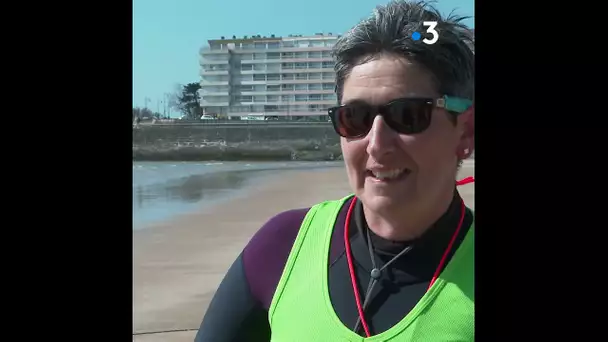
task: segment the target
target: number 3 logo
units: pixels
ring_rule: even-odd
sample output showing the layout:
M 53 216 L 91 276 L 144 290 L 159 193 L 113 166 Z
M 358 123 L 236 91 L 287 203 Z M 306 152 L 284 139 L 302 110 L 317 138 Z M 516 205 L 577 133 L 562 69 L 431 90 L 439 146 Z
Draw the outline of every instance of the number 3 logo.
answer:
M 434 44 L 438 41 L 439 35 L 437 31 L 435 29 L 437 25 L 437 21 L 425 21 L 424 23 L 423 21 L 423 26 L 428 26 L 428 28 L 426 32 L 431 34 L 433 35 L 432 39 L 423 39 L 423 43 L 430 45 Z

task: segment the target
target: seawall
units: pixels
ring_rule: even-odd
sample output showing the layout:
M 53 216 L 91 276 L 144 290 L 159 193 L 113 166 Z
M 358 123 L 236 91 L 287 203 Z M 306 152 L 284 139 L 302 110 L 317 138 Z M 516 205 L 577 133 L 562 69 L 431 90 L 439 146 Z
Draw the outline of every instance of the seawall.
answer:
M 330 123 L 240 123 L 236 124 L 203 124 L 181 125 L 145 125 L 133 130 L 133 160 L 146 161 L 180 160 L 185 161 L 226 160 L 333 160 L 340 159 L 341 155 L 338 136 L 334 131 Z

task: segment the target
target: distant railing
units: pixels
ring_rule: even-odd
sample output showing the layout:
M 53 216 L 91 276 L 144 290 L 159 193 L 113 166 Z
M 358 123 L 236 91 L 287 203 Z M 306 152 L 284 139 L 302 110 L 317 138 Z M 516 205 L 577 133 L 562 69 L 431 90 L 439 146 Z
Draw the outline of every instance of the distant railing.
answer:
M 249 126 L 292 126 L 296 125 L 301 126 L 324 126 L 331 125 L 331 123 L 326 121 L 274 121 L 252 120 L 203 120 L 191 121 L 177 120 L 172 123 L 145 123 L 141 123 L 139 127 L 146 126 Z

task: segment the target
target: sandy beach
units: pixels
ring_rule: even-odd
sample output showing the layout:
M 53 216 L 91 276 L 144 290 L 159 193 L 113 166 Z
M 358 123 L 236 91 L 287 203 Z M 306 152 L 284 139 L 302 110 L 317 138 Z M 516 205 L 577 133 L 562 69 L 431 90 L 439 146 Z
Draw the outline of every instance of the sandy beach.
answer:
M 133 341 L 156 341 L 173 342 L 192 341 L 210 300 L 227 269 L 251 237 L 269 218 L 282 211 L 300 207 L 307 207 L 324 200 L 341 198 L 350 192 L 343 168 L 333 168 L 321 171 L 282 171 L 262 184 L 256 184 L 247 195 L 213 207 L 209 207 L 171 221 L 133 232 Z M 474 207 L 474 185 L 460 186 L 460 191 L 469 206 Z M 460 177 L 474 176 L 474 161 L 463 164 Z M 169 330 L 183 330 L 178 332 L 156 333 Z

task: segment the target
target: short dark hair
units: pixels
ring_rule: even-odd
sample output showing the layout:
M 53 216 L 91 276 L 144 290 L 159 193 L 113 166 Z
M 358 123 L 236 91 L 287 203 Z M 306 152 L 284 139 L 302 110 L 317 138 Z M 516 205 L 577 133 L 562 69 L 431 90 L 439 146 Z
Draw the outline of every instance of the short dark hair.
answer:
M 384 6 L 378 6 L 371 17 L 363 20 L 340 38 L 334 46 L 332 54 L 335 60 L 336 82 L 335 89 L 339 103 L 342 99 L 344 82 L 354 66 L 362 64 L 383 54 L 388 53 L 401 56 L 425 68 L 433 76 L 438 93 L 473 99 L 474 93 L 474 41 L 473 32 L 461 22 L 469 17 L 457 16 L 451 13 L 445 18 L 427 1 L 404 1 L 392 1 Z M 435 44 L 429 45 L 422 42 L 424 38 L 432 39 L 432 35 L 426 33 L 427 27 L 422 25 L 424 21 L 437 21 L 436 29 L 440 38 Z M 423 36 L 417 41 L 412 39 L 413 32 L 418 32 Z

